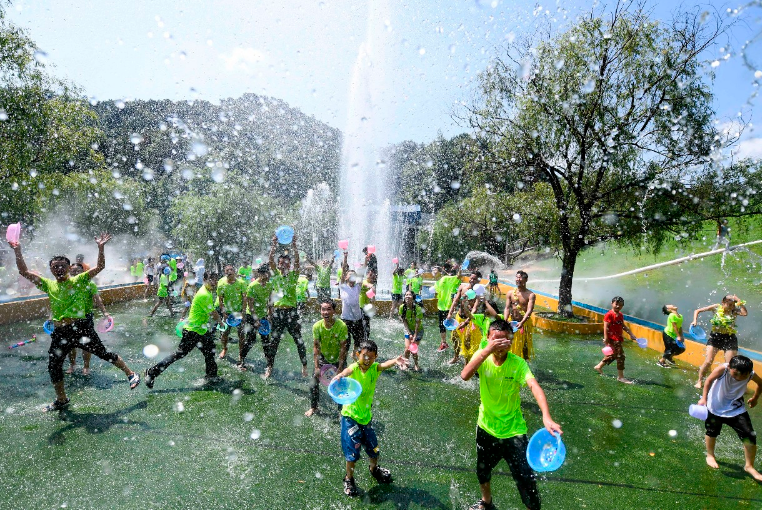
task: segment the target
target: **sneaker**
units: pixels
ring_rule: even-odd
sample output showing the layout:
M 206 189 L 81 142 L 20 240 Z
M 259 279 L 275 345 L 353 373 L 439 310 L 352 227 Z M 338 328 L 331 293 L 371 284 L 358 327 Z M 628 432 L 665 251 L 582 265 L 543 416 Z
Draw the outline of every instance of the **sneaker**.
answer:
M 344 478 L 343 480 L 344 490 L 344 494 L 350 497 L 355 497 L 358 495 L 358 491 L 355 482 L 354 478 Z
M 665 362 L 671 367 L 675 367 L 676 365 L 676 363 L 672 360 L 669 359 L 665 359 Z
M 667 363 L 660 360 L 658 362 L 657 360 L 657 365 L 663 368 L 671 368 L 671 366 Z
M 495 510 L 496 508 L 494 504 L 492 503 L 486 503 L 482 500 L 479 500 L 478 502 L 469 507 L 469 510 Z
M 442 352 L 449 348 L 449 345 L 445 342 L 443 342 L 438 349 L 437 352 Z
M 139 385 L 141 380 L 139 375 L 135 372 L 133 372 L 129 377 L 128 375 L 128 379 L 130 386 L 130 390 L 134 389 Z
M 44 408 L 44 412 L 48 412 L 59 411 L 66 409 L 70 403 L 70 399 L 67 398 L 65 401 L 56 400 L 52 403 L 48 405 Z
M 371 475 L 375 478 L 378 483 L 385 484 L 390 484 L 393 480 L 390 472 L 388 469 L 377 466 L 376 465 L 375 469 L 370 471 Z
M 155 378 L 150 374 L 148 370 L 146 370 L 144 375 L 145 379 L 145 385 L 150 389 L 152 389 L 154 385 Z

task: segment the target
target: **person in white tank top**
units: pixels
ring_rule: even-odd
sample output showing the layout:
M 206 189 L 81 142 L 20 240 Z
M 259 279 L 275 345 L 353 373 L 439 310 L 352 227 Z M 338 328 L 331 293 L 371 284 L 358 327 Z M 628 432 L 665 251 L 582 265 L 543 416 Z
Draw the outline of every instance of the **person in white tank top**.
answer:
M 707 453 L 706 461 L 708 466 L 715 469 L 719 467 L 715 457 L 716 438 L 720 433 L 723 425 L 728 425 L 735 431 L 743 443 L 744 447 L 745 463 L 744 470 L 756 480 L 762 482 L 762 475 L 754 467 L 756 452 L 756 435 L 743 400 L 749 381 L 753 381 L 756 385 L 754 395 L 747 400 L 749 407 L 755 407 L 762 390 L 762 380 L 753 370 L 753 362 L 746 356 L 736 355 L 727 363 L 719 366 L 707 377 L 703 390 L 703 394 L 697 404 L 707 406 L 708 414 L 705 424 L 705 441 Z

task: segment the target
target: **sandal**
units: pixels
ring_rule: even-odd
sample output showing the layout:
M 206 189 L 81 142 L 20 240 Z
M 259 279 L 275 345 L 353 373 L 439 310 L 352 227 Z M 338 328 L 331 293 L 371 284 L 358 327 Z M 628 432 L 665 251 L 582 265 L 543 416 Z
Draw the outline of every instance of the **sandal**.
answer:
M 373 477 L 378 483 L 385 484 L 389 484 L 393 482 L 390 470 L 377 466 L 372 470 L 370 472 Z
M 64 401 L 56 400 L 52 403 L 48 405 L 44 408 L 44 412 L 62 411 L 67 408 L 70 402 L 69 397 Z
M 469 507 L 469 510 L 495 510 L 496 508 L 494 504 L 492 503 L 486 503 L 482 500 L 479 500 L 478 502 Z
M 130 384 L 130 388 L 131 390 L 136 388 L 140 383 L 140 376 L 135 372 L 133 372 L 129 377 L 128 375 L 128 380 Z
M 355 483 L 354 478 L 344 478 L 343 482 L 344 488 L 344 494 L 351 497 L 355 497 L 359 494 Z

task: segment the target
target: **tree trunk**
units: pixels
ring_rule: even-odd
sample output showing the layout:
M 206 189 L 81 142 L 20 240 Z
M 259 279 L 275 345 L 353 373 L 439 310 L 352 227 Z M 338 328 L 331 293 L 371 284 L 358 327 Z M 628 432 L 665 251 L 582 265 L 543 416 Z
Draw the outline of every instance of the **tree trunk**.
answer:
M 562 269 L 559 286 L 559 290 L 558 313 L 567 317 L 573 316 L 572 307 L 572 288 L 574 271 L 578 254 L 578 249 L 564 250 L 562 261 Z

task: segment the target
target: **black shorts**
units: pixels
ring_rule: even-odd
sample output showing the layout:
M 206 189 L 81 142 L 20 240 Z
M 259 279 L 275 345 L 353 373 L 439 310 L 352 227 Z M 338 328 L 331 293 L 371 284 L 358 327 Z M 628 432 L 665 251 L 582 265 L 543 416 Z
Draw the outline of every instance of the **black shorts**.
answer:
M 707 341 L 707 345 L 723 351 L 738 350 L 738 342 L 736 334 L 731 334 L 711 332 Z
M 492 470 L 504 458 L 509 466 L 512 475 L 515 481 L 523 503 L 529 509 L 540 509 L 540 498 L 534 473 L 528 463 L 526 453 L 528 442 L 526 434 L 504 439 L 497 438 L 477 426 L 476 440 L 477 452 L 477 477 L 480 484 L 490 482 Z
M 446 332 L 447 330 L 444 325 L 443 323 L 447 318 L 449 311 L 445 310 L 438 310 L 438 315 L 439 329 L 440 333 Z
M 154 276 L 152 275 L 146 275 L 146 277 L 148 284 L 152 284 L 153 282 Z
M 746 412 L 730 418 L 717 416 L 709 412 L 705 424 L 706 435 L 710 437 L 718 437 L 724 424 L 730 426 L 737 434 L 741 441 L 750 443 L 756 445 L 756 436 L 747 410 Z

